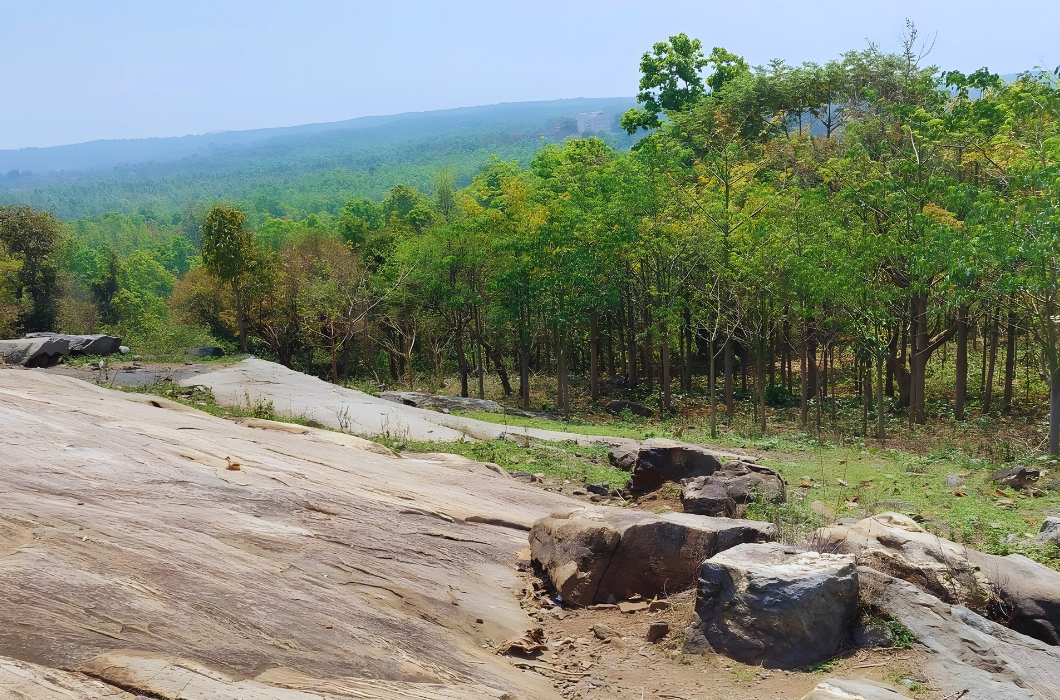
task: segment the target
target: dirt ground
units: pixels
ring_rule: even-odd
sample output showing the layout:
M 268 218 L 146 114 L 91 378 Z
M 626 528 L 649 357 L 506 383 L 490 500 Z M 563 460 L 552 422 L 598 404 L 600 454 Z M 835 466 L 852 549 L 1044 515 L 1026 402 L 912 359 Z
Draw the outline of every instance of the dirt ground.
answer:
M 562 609 L 548 605 L 542 582 L 533 571 L 524 572 L 523 606 L 544 630 L 548 650 L 532 657 L 511 656 L 512 664 L 550 678 L 561 695 L 572 700 L 637 700 L 655 698 L 670 700 L 797 700 L 826 678 L 866 678 L 897 685 L 905 678 L 907 683 L 921 681 L 917 649 L 843 649 L 834 661 L 814 670 L 785 671 L 746 665 L 719 655 L 689 655 L 682 653 L 684 633 L 694 615 L 694 589 L 670 596 L 660 610 L 624 613 L 614 609 Z M 670 633 L 654 643 L 646 641 L 649 626 L 655 622 L 667 622 Z M 602 623 L 621 637 L 602 639 L 592 629 Z M 927 700 L 936 696 L 926 687 L 913 696 Z

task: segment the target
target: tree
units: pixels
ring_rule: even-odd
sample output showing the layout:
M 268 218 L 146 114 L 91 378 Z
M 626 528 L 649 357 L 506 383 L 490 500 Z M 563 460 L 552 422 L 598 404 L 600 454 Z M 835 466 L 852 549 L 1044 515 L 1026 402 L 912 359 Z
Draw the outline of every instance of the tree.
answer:
M 217 205 L 209 210 L 202 225 L 202 252 L 203 264 L 209 272 L 231 287 L 236 307 L 240 352 L 247 352 L 243 293 L 256 261 L 255 233 L 245 228 L 247 218 L 243 212 L 231 206 Z
M 660 127 L 659 113 L 664 112 L 679 111 L 698 100 L 704 93 L 704 84 L 699 72 L 709 63 L 703 54 L 701 41 L 682 33 L 671 37 L 669 41 L 655 43 L 652 50 L 643 54 L 640 64 L 641 78 L 637 98 L 644 108 L 629 110 L 620 120 L 620 126 L 632 135 L 640 129 L 648 130 Z
M 57 309 L 57 255 L 63 241 L 63 233 L 60 222 L 50 213 L 22 205 L 0 207 L 0 241 L 6 249 L 7 253 L 19 266 L 16 276 L 14 295 L 19 307 L 18 324 L 23 331 L 54 331 Z

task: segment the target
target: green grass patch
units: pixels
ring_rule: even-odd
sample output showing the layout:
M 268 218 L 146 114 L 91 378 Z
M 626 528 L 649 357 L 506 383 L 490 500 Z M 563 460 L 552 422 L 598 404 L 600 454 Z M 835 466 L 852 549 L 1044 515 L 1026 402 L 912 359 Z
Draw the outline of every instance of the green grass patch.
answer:
M 630 477 L 628 473 L 616 469 L 607 463 L 608 448 L 597 446 L 580 446 L 572 442 L 551 442 L 532 440 L 529 447 L 522 447 L 509 440 L 485 440 L 473 442 L 444 442 L 410 441 L 387 445 L 404 452 L 415 453 L 440 452 L 458 454 L 479 461 L 496 463 L 510 472 L 542 473 L 548 478 L 575 483 L 606 483 L 615 488 L 623 488 Z
M 481 412 L 463 411 L 454 411 L 453 414 L 490 423 L 577 434 L 591 436 L 618 437 L 636 439 L 646 439 L 654 437 L 673 437 L 673 433 L 663 427 L 644 425 L 619 420 L 605 423 L 597 423 L 575 420 L 565 421 Z

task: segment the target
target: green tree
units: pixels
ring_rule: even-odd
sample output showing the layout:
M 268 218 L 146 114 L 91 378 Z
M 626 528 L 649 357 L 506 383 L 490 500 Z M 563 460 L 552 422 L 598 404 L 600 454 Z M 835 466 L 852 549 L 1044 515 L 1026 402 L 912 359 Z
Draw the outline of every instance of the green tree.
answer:
M 247 218 L 243 212 L 231 206 L 217 205 L 209 210 L 202 225 L 202 260 L 207 270 L 231 287 L 235 302 L 240 350 L 246 352 L 245 312 L 243 294 L 256 261 L 256 249 L 254 233 L 245 227 Z
M 50 213 L 22 205 L 0 207 L 0 238 L 9 256 L 19 263 L 14 294 L 20 307 L 19 326 L 24 331 L 45 331 L 54 330 L 57 310 L 57 257 L 63 241 L 63 232 L 60 222 Z

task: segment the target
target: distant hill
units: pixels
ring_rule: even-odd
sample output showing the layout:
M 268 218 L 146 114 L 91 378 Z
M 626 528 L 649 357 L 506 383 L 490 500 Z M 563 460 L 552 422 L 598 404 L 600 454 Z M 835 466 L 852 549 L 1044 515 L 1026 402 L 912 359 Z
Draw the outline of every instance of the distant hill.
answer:
M 636 103 L 633 98 L 582 98 L 565 100 L 516 103 L 361 118 L 338 122 L 167 138 L 98 141 L 57 147 L 0 150 L 0 203 L 25 202 L 48 208 L 66 219 L 112 211 L 137 212 L 143 209 L 177 211 L 185 207 L 219 199 L 247 200 L 262 196 L 282 199 L 287 188 L 303 190 L 315 180 L 327 200 L 316 204 L 333 211 L 337 200 L 354 195 L 377 197 L 398 180 L 422 186 L 439 167 L 450 167 L 465 181 L 494 154 L 505 159 L 527 160 L 541 147 L 542 139 L 556 141 L 577 133 L 576 115 L 583 112 L 603 112 L 617 133 L 617 118 Z M 627 148 L 635 139 L 616 133 L 607 137 L 616 147 Z

